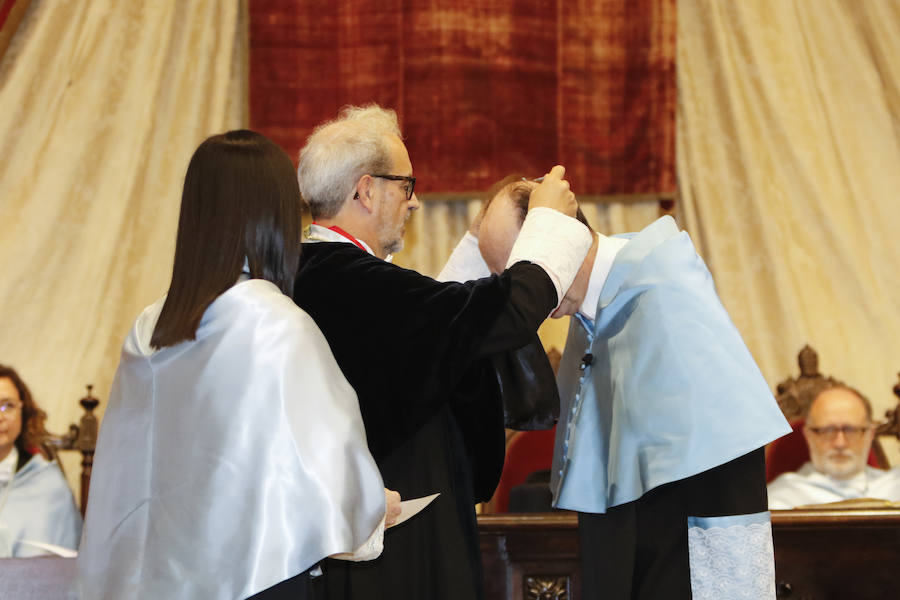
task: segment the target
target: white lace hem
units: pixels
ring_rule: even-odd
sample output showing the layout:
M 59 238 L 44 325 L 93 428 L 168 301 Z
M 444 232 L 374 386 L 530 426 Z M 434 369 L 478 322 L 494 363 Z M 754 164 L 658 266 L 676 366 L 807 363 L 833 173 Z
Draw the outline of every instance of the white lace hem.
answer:
M 332 558 L 357 562 L 372 560 L 380 556 L 383 550 L 383 540 L 385 528 L 385 520 L 383 517 L 377 528 L 367 540 L 358 548 L 351 553 L 342 553 L 331 556 Z
M 728 525 L 729 518 L 733 521 L 735 517 L 704 519 L 707 523 L 721 520 L 721 526 L 712 525 L 707 527 L 690 526 L 688 532 L 691 587 L 694 600 L 761 600 L 775 597 L 775 581 L 774 556 L 771 525 L 769 521 L 744 525 Z

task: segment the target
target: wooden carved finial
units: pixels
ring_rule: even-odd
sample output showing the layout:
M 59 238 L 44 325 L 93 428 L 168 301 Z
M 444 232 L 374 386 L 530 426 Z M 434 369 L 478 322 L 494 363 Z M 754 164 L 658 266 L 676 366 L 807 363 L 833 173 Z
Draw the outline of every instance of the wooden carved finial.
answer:
M 898 372 L 898 382 L 893 388 L 893 392 L 898 398 L 899 401 L 900 399 L 900 372 Z
M 90 414 L 93 410 L 99 404 L 99 400 L 92 395 L 93 384 L 86 384 L 87 391 L 87 395 L 78 402 L 84 407 L 86 411 Z
M 824 377 L 819 373 L 817 352 L 808 345 L 804 345 L 797 357 L 800 373 L 797 377 L 790 377 L 776 385 L 776 398 L 783 413 L 788 420 L 800 418 L 804 415 L 820 391 L 839 382 L 830 377 Z
M 818 357 L 816 352 L 809 345 L 805 345 L 798 355 L 798 360 L 801 376 L 814 377 L 819 375 L 818 366 Z
M 886 411 L 884 422 L 879 425 L 876 430 L 876 436 L 881 435 L 891 435 L 900 440 L 900 401 L 894 409 Z M 893 387 L 893 392 L 900 400 L 900 382 Z M 898 373 L 898 379 L 900 379 L 900 373 Z
M 80 419 L 79 428 L 80 432 L 75 442 L 75 447 L 84 452 L 89 452 L 92 454 L 96 445 L 98 429 L 99 428 L 97 418 L 92 412 L 99 405 L 99 400 L 92 395 L 93 384 L 86 384 L 87 394 L 79 402 L 86 412 Z

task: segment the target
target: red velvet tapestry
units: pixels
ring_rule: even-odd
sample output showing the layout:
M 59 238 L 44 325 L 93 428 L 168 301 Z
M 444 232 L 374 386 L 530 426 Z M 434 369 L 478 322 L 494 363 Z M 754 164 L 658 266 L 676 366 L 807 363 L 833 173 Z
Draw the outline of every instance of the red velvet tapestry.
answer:
M 512 171 L 538 176 L 555 163 L 563 163 L 578 195 L 647 194 L 671 195 L 675 189 L 675 59 L 676 15 L 675 0 L 254 0 L 250 4 L 250 126 L 269 136 L 295 157 L 314 125 L 334 117 L 342 105 L 374 102 L 397 109 L 421 193 L 463 193 L 482 190 Z

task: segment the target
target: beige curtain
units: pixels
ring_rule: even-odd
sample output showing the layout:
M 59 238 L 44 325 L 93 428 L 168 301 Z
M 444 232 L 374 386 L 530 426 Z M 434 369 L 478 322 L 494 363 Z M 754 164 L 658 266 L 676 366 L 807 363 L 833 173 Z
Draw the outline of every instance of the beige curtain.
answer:
M 240 126 L 245 120 L 246 7 L 244 2 L 155 0 L 70 2 L 33 0 L 0 66 L 0 138 L 4 147 L 0 168 L 0 262 L 3 266 L 0 299 L 0 362 L 16 367 L 50 417 L 48 426 L 58 433 L 79 416 L 78 398 L 84 395 L 83 383 L 93 383 L 104 408 L 122 342 L 137 312 L 165 292 L 170 273 L 183 177 L 190 154 L 207 135 Z M 71 481 L 77 468 L 68 468 Z
M 456 244 L 463 235 L 480 208 L 480 200 L 467 201 L 426 201 L 410 220 L 405 239 L 405 248 L 396 255 L 394 262 L 401 266 L 415 270 L 430 276 L 437 276 Z M 638 231 L 659 217 L 659 204 L 653 200 L 644 202 L 586 203 L 580 204 L 592 228 L 604 234 Z M 568 328 L 568 318 L 547 320 L 542 326 L 539 333 L 546 349 L 555 347 L 561 351 L 564 346 Z
M 819 351 L 821 370 L 857 387 L 871 398 L 878 414 L 897 402 L 890 392 L 900 368 L 900 112 L 900 2 L 892 0 L 757 0 L 753 1 L 679 0 L 677 149 L 678 171 L 685 223 L 712 268 L 719 292 L 770 384 L 796 373 L 796 354 L 806 342 Z

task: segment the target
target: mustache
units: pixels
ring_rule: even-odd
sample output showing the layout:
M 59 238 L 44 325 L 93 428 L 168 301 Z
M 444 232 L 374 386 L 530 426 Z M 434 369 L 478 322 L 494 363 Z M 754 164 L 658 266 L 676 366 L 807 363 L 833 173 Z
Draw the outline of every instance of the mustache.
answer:
M 841 459 L 854 458 L 855 454 L 852 452 L 844 450 L 831 450 L 826 453 L 826 458 L 831 459 Z

